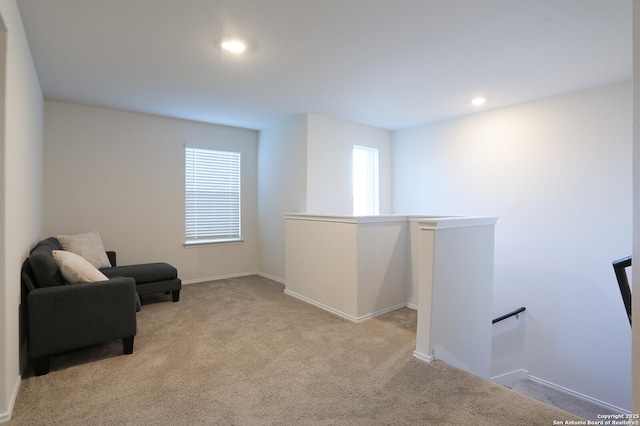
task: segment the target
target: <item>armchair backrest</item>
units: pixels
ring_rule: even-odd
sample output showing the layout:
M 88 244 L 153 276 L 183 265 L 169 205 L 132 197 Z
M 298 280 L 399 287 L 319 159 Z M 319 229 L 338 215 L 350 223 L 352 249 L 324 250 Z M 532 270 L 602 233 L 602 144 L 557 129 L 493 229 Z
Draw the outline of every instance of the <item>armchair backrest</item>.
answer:
M 63 278 L 56 263 L 51 254 L 52 250 L 63 250 L 56 238 L 51 237 L 41 241 L 31 250 L 30 257 L 27 261 L 29 264 L 33 278 L 32 284 L 36 288 L 55 286 L 64 284 Z
M 21 273 L 21 278 L 22 284 L 27 293 L 35 289 L 36 288 L 35 283 L 35 278 L 32 270 L 30 264 L 30 260 L 28 257 L 24 262 L 22 266 Z

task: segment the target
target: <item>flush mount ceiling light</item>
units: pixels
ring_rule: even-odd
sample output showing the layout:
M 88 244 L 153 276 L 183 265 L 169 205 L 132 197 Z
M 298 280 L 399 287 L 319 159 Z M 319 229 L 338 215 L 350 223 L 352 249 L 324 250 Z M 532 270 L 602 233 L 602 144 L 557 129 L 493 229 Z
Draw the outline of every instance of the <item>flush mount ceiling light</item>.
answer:
M 239 54 L 245 52 L 247 48 L 247 44 L 241 40 L 235 39 L 229 39 L 231 40 L 226 40 L 221 43 L 221 47 L 226 50 L 235 54 Z
M 482 97 L 478 97 L 471 100 L 471 104 L 475 106 L 479 106 L 483 105 L 486 101 L 486 99 Z

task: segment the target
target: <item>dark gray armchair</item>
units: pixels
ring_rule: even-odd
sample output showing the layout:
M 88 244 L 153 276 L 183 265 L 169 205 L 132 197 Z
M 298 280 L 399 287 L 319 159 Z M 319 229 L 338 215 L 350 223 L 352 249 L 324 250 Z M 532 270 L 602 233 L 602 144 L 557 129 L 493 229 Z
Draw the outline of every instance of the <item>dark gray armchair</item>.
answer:
M 136 284 L 134 279 L 129 277 L 116 277 L 100 282 L 66 285 L 63 280 L 54 261 L 51 257 L 51 251 L 60 249 L 56 239 L 48 239 L 40 242 L 31 252 L 31 257 L 26 260 L 22 267 L 23 302 L 26 306 L 25 312 L 28 338 L 28 354 L 37 375 L 47 374 L 49 370 L 49 356 L 54 354 L 111 340 L 122 339 L 124 354 L 132 354 L 136 328 Z

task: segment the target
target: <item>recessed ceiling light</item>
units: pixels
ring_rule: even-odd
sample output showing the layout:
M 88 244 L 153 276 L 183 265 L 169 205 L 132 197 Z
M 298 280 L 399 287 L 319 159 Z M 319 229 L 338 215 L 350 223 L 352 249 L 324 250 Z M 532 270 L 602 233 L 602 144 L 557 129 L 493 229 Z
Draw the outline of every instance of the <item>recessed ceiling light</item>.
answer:
M 221 47 L 226 50 L 233 53 L 240 54 L 238 53 L 243 53 L 247 48 L 247 47 L 246 43 L 245 43 L 240 40 L 235 39 L 233 40 L 227 40 L 223 42 L 222 41 Z
M 486 101 L 486 99 L 482 97 L 478 97 L 473 99 L 472 98 L 471 103 L 475 106 L 479 106 L 483 105 Z

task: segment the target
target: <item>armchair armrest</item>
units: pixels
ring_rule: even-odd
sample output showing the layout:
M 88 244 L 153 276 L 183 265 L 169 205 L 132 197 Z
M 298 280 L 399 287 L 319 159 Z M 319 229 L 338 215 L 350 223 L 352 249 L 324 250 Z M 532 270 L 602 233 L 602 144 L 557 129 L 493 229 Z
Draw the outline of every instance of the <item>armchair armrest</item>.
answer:
M 28 295 L 29 347 L 30 358 L 34 358 L 105 341 L 135 336 L 136 332 L 135 280 L 128 277 L 118 277 L 106 281 L 40 288 L 31 291 Z

